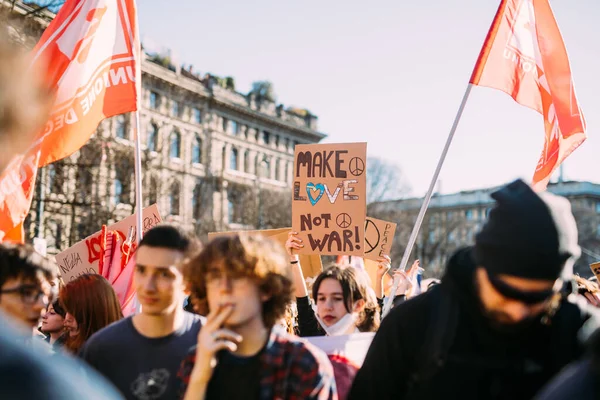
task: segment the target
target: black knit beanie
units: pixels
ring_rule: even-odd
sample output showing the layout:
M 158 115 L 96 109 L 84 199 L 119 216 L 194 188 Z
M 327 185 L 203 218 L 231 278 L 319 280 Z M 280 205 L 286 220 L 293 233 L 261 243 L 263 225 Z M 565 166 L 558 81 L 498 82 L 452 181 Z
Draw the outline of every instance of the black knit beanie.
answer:
M 497 203 L 490 212 L 488 220 L 480 232 L 476 236 L 473 258 L 477 265 L 485 268 L 492 275 L 503 274 L 532 279 L 553 280 L 559 278 L 567 261 L 573 261 L 580 256 L 580 249 L 577 243 L 578 237 L 576 224 L 568 200 L 547 192 L 537 193 L 521 180 L 517 180 L 490 195 Z

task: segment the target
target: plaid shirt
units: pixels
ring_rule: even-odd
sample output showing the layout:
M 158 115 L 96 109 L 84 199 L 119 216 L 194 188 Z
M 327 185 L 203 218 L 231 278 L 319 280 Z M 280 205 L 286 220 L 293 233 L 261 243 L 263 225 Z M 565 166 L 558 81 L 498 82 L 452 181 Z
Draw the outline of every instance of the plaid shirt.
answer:
M 265 400 L 280 399 L 297 400 L 301 399 L 334 400 L 338 399 L 333 370 L 331 363 L 325 353 L 311 344 L 299 338 L 292 336 L 277 328 L 272 328 L 268 344 L 260 357 L 261 366 L 260 385 L 260 398 Z M 183 398 L 195 363 L 196 350 L 194 346 L 183 361 L 178 374 L 181 391 L 181 398 Z

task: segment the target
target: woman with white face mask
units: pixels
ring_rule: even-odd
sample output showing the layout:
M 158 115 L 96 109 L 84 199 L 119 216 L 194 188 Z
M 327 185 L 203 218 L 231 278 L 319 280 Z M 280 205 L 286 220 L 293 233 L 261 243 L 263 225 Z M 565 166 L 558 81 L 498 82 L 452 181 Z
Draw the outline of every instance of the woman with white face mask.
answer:
M 297 237 L 295 232 L 291 232 L 286 243 L 286 249 L 290 257 L 290 261 L 294 274 L 294 280 L 298 317 L 298 330 L 299 336 L 305 336 L 341 335 L 362 332 L 372 332 L 377 330 L 380 320 L 379 312 L 375 293 L 369 287 L 366 275 L 350 266 L 331 266 L 318 275 L 312 287 L 312 294 L 314 305 L 311 306 L 298 255 L 293 250 L 302 248 L 302 241 Z

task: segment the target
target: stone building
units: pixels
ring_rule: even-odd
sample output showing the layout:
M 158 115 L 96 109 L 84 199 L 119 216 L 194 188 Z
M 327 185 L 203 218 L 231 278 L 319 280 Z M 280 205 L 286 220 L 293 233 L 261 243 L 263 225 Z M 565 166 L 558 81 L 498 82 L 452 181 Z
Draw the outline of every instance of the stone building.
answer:
M 142 108 L 140 112 L 140 137 L 142 145 L 143 195 L 144 206 L 157 203 L 162 217 L 202 236 L 211 231 L 285 227 L 291 224 L 291 185 L 295 144 L 317 143 L 326 136 L 317 130 L 318 118 L 306 110 L 283 106 L 255 93 L 243 94 L 233 90 L 234 83 L 231 78 L 224 80 L 208 74 L 201 76 L 188 67 L 172 65 L 168 57 L 144 52 L 142 63 Z M 26 229 L 30 239 L 37 236 L 46 239 L 48 252 L 52 254 L 64 249 L 98 230 L 103 223 L 110 223 L 132 214 L 135 206 L 134 167 L 134 116 L 130 114 L 117 116 L 103 121 L 87 145 L 71 156 L 40 170 L 31 211 L 26 221 Z M 47 24 L 49 12 L 45 11 L 33 21 L 42 25 Z M 17 1 L 14 12 L 27 13 L 27 5 Z
M 449 257 L 457 248 L 474 243 L 475 234 L 481 229 L 494 202 L 489 195 L 500 187 L 492 187 L 476 190 L 433 196 L 412 253 L 412 258 L 419 258 L 428 272 L 437 275 L 441 274 Z M 577 221 L 579 232 L 579 243 L 582 248 L 582 254 L 574 269 L 583 276 L 591 276 L 589 264 L 600 260 L 600 184 L 574 181 L 561 181 L 549 184 L 548 191 L 567 198 L 571 203 L 573 213 Z M 369 206 L 369 215 L 399 223 L 392 254 L 398 263 L 402 256 L 417 215 L 422 203 L 422 197 L 375 203 Z

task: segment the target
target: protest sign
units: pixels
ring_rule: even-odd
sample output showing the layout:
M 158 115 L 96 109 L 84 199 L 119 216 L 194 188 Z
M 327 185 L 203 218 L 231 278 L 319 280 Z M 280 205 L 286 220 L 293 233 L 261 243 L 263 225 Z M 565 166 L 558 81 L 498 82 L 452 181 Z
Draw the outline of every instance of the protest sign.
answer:
M 599 283 L 600 281 L 600 262 L 596 262 L 591 264 L 590 263 L 590 268 L 598 280 Z
M 396 224 L 391 222 L 381 220 L 367 217 L 365 227 L 365 246 L 364 259 L 375 260 L 383 256 L 389 256 L 396 228 Z
M 83 240 L 66 250 L 56 255 L 56 261 L 59 267 L 59 272 L 63 281 L 67 283 L 75 279 L 82 274 L 93 274 L 98 273 L 98 268 L 99 262 L 102 252 L 102 232 L 99 231 Z M 131 227 L 133 230 L 133 237 L 136 237 L 136 213 L 120 221 L 107 227 L 108 230 L 117 232 L 123 241 L 127 236 Z M 143 210 L 143 231 L 145 232 L 162 222 L 157 206 L 155 204 L 148 207 Z
M 247 231 L 212 232 L 208 234 L 208 239 L 210 240 L 220 236 L 232 236 L 240 233 L 251 234 L 260 234 L 266 237 L 269 237 L 275 240 L 285 248 L 285 244 L 287 240 L 288 234 L 291 230 L 291 228 L 281 228 L 279 229 L 259 230 Z M 319 274 L 322 270 L 322 263 L 319 255 L 300 255 L 300 264 L 305 278 L 309 277 L 313 277 Z
M 355 255 L 363 257 L 364 235 L 366 211 L 366 143 L 346 143 L 344 144 L 321 144 L 299 145 L 295 146 L 293 198 L 292 199 L 292 227 L 304 244 L 304 248 L 298 251 L 299 254 Z

